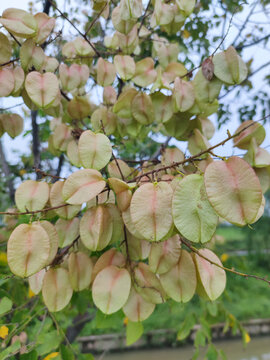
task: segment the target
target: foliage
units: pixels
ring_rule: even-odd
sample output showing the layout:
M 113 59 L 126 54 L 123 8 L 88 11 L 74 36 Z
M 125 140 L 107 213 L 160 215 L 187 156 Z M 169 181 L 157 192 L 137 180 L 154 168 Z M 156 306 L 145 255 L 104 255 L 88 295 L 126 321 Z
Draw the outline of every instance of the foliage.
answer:
M 224 37 L 213 52 L 209 53 L 209 43 L 205 38 L 206 47 L 199 66 L 195 68 L 189 55 L 197 46 L 199 28 L 211 24 L 202 22 L 195 1 L 181 0 L 166 2 L 159 0 L 145 4 L 140 0 L 123 0 L 117 5 L 113 2 L 93 1 L 93 16 L 87 19 L 83 30 L 52 2 L 47 0 L 43 12 L 34 14 L 17 9 L 5 9 L 0 20 L 4 30 L 0 34 L 1 55 L 0 76 L 0 97 L 21 97 L 31 116 L 33 141 L 32 158 L 24 159 L 25 171 L 14 169 L 14 176 L 25 180 L 15 189 L 10 175 L 13 169 L 9 167 L 1 147 L 1 159 L 11 200 L 15 198 L 15 206 L 3 212 L 3 247 L 0 313 L 4 315 L 1 330 L 4 351 L 0 359 L 12 358 L 20 352 L 20 357 L 39 358 L 86 359 L 91 357 L 81 354 L 77 344 L 71 345 L 84 325 L 96 315 L 100 322 L 122 321 L 127 316 L 127 345 L 136 341 L 143 333 L 142 321 L 150 317 L 156 307 L 162 307 L 167 302 L 189 303 L 196 292 L 203 300 L 214 301 L 223 293 L 226 285 L 226 271 L 245 277 L 254 277 L 269 283 L 266 279 L 224 267 L 216 254 L 205 244 L 214 241 L 219 218 L 239 226 L 250 226 L 262 217 L 265 204 L 264 194 L 270 185 L 270 155 L 261 145 L 267 133 L 260 121 L 247 120 L 232 135 L 228 130 L 227 137 L 215 145 L 209 143 L 216 129 L 208 116 L 219 112 L 218 98 L 223 86 L 240 86 L 247 78 L 249 69 L 233 45 L 220 51 Z M 208 344 L 207 358 L 216 359 L 218 354 L 211 341 L 210 325 L 218 313 L 216 303 L 201 301 L 202 312 L 185 318 L 178 333 L 178 340 L 186 338 L 197 320 L 203 327 L 196 334 L 195 347 Z M 24 119 L 18 114 L 7 110 L 0 114 L 0 131 L 14 138 L 23 132 Z M 68 41 L 57 30 L 57 16 L 48 16 L 51 7 L 76 30 L 76 36 Z M 218 159 L 214 150 L 231 140 L 238 149 L 246 151 L 244 155 Z M 221 312 L 227 322 L 227 327 L 241 330 L 247 343 L 248 337 L 241 325 L 222 305 Z M 183 153 L 179 147 L 168 145 L 172 137 L 179 144 L 187 142 L 189 155 Z M 101 101 L 94 103 L 89 97 L 95 90 L 103 92 Z M 162 135 L 168 138 L 159 149 L 153 137 Z M 179 33 L 193 36 L 194 42 L 185 45 Z M 186 59 L 182 62 L 178 59 L 184 47 Z M 67 177 L 60 176 L 65 161 Z M 27 170 L 34 165 L 36 178 Z M 45 119 L 40 128 L 37 122 L 38 117 Z M 46 151 L 41 151 L 41 142 L 48 145 Z M 59 161 L 56 173 L 53 168 L 57 157 Z M 204 11 L 208 5 L 202 1 L 201 6 Z M 198 21 L 196 33 L 191 28 Z

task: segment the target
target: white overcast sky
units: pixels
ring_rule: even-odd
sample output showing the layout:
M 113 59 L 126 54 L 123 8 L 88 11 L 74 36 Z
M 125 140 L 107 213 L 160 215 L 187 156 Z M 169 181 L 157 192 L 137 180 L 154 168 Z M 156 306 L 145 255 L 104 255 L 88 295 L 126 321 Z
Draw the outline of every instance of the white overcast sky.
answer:
M 16 163 L 19 160 L 14 151 L 19 152 L 23 150 L 24 153 L 30 151 L 29 146 L 29 139 L 20 136 L 13 140 L 12 140 L 5 134 L 3 138 L 8 160 L 12 163 Z M 211 140 L 211 144 L 215 144 L 225 138 L 227 129 L 232 133 L 235 131 L 239 124 L 235 117 L 233 116 L 230 122 L 223 126 L 221 130 L 217 132 Z M 29 0 L 7 0 L 9 1 L 0 0 L 0 15 L 8 7 L 14 7 L 26 10 L 28 9 L 28 4 Z M 262 47 L 258 47 L 256 50 L 256 55 L 254 61 L 254 65 L 256 65 L 256 61 L 269 58 L 269 52 Z M 219 155 L 231 155 L 234 151 L 230 142 L 229 142 L 223 147 L 220 148 L 215 152 Z M 5 107 L 22 102 L 19 98 L 9 98 L 4 100 L 0 99 L 0 107 Z M 260 72 L 256 78 L 255 87 L 261 88 L 261 79 L 267 72 L 269 74 L 270 66 L 263 71 Z M 230 45 L 236 34 L 232 27 L 225 41 L 225 48 Z M 270 126 L 268 121 L 267 130 L 268 135 L 262 146 L 268 146 L 270 143 Z M 248 51 L 255 51 L 252 47 L 246 51 L 244 60 L 250 59 L 254 54 Z M 37 1 L 33 0 L 35 6 L 38 10 L 42 10 L 42 1 Z M 64 0 L 59 0 L 57 1 L 59 8 L 63 8 Z M 29 130 L 30 123 L 26 124 L 26 130 Z M 236 149 L 234 153 L 239 154 L 239 150 Z M 245 18 L 246 14 L 244 12 L 241 17 Z M 15 112 L 20 108 L 15 108 L 14 111 Z M 230 101 L 230 96 L 228 96 L 228 101 Z M 240 101 L 244 101 L 246 99 L 240 99 Z M 258 117 L 253 119 L 258 120 Z M 247 14 L 249 9 L 247 7 Z M 250 4 L 252 4 L 251 0 Z

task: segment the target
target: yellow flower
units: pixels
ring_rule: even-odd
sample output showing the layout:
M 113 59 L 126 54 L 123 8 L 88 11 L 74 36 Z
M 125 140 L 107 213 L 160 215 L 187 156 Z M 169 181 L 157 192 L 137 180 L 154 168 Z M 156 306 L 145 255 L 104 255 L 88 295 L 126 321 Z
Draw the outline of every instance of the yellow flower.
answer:
M 22 177 L 25 173 L 26 174 L 27 171 L 25 169 L 21 169 L 19 172 L 19 173 Z
M 9 332 L 8 326 L 7 328 L 4 324 L 3 326 L 0 327 L 0 338 L 5 339 Z
M 8 264 L 7 263 L 7 254 L 4 252 L 0 252 L 0 263 L 4 265 Z
M 229 256 L 227 253 L 223 253 L 221 256 L 221 260 L 222 262 L 226 262 L 228 260 Z
M 123 323 L 126 327 L 128 323 L 128 321 L 129 321 L 127 317 L 125 317 L 123 321 Z
M 31 298 L 35 296 L 36 294 L 30 289 L 32 288 L 29 288 L 28 293 L 28 297 Z
M 190 36 L 190 32 L 189 31 L 185 29 L 184 31 L 183 29 L 182 36 L 185 38 L 189 38 Z
M 244 341 L 247 345 L 251 340 L 250 335 L 246 332 L 244 334 Z
M 54 358 L 58 356 L 59 354 L 59 352 L 54 352 L 46 356 L 43 360 L 49 360 Z

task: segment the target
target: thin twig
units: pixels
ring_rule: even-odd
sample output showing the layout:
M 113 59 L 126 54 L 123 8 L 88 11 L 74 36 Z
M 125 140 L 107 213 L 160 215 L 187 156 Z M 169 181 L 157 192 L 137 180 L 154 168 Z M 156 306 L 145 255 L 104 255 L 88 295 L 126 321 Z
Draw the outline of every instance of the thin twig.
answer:
M 230 140 L 238 136 L 244 131 L 246 130 L 260 121 L 262 121 L 270 117 L 270 114 L 267 115 L 261 119 L 253 122 L 248 125 L 240 130 L 236 133 L 232 135 L 228 132 L 228 137 L 224 140 L 212 146 L 211 147 L 183 160 L 175 163 L 171 165 L 161 167 L 158 169 L 153 170 L 145 173 L 134 178 L 128 181 L 129 182 L 134 182 L 139 181 L 142 177 L 146 176 L 151 175 L 155 173 L 177 167 L 177 166 L 182 165 L 188 162 L 194 161 L 195 159 L 200 157 L 205 154 L 209 153 L 216 148 L 220 146 L 222 146 Z
M 89 26 L 85 32 L 85 36 L 87 36 L 88 33 L 94 25 L 103 12 L 107 6 L 108 4 L 108 2 L 105 2 L 105 5 L 104 5 L 96 16 L 89 25 Z
M 48 0 L 56 10 L 60 13 L 61 17 L 62 17 L 69 22 L 72 27 L 84 38 L 91 47 L 96 54 L 97 56 L 101 56 L 99 52 L 92 43 L 87 37 L 86 35 L 81 32 L 67 16 L 56 6 L 52 0 Z
M 16 58 L 14 59 L 13 59 L 7 62 L 0 64 L 0 67 L 2 67 L 13 63 L 20 60 L 20 58 Z
M 0 215 L 9 215 L 14 216 L 27 215 L 31 215 L 39 213 L 47 212 L 53 210 L 61 208 L 70 205 L 68 204 L 63 204 L 56 206 L 33 211 L 17 212 L 0 212 Z
M 237 275 L 247 278 L 254 278 L 254 279 L 263 281 L 270 285 L 270 280 L 266 279 L 266 278 L 255 275 L 243 273 L 230 268 L 225 267 L 211 260 L 202 254 L 201 254 L 199 250 L 193 246 L 187 241 L 185 239 L 181 238 L 181 242 L 187 246 L 191 251 L 195 253 L 199 256 L 213 265 L 214 265 L 226 271 L 226 272 L 230 272 Z

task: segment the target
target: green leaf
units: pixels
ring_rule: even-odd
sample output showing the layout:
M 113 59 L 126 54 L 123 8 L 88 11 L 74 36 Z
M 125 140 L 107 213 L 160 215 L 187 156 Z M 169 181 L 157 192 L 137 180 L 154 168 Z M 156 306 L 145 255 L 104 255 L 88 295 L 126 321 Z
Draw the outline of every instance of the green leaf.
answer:
M 79 354 L 78 359 L 79 360 L 94 360 L 94 356 L 91 354 Z
M 218 307 L 216 302 L 208 302 L 206 306 L 208 311 L 211 316 L 216 317 L 218 312 Z
M 177 340 L 179 341 L 183 340 L 189 336 L 190 332 L 196 323 L 196 319 L 194 315 L 190 315 L 192 316 L 187 316 L 181 326 L 177 334 Z
M 34 350 L 30 352 L 25 354 L 20 355 L 20 360 L 38 360 L 38 355 L 36 351 L 37 350 Z
M 200 346 L 204 347 L 206 342 L 206 338 L 204 332 L 202 330 L 198 330 L 196 333 L 194 343 L 195 347 L 198 348 Z
M 58 347 L 62 340 L 62 336 L 55 330 L 54 330 L 47 333 L 43 333 L 38 336 L 38 342 L 39 346 L 37 347 L 37 351 L 40 356 L 44 355 L 58 348 Z
M 126 345 L 129 346 L 136 342 L 143 334 L 144 328 L 142 323 L 140 322 L 134 322 L 128 321 L 127 327 L 126 330 Z
M 212 344 L 210 344 L 207 351 L 206 355 L 204 359 L 207 360 L 217 360 L 218 358 L 218 353 L 216 347 Z
M 12 344 L 12 345 L 8 347 L 3 351 L 2 352 L 0 355 L 0 360 L 4 360 L 11 356 L 11 355 L 15 353 L 20 349 L 21 345 L 19 340 L 18 340 L 16 341 Z
M 1 299 L 0 304 L 0 315 L 2 315 L 7 312 L 11 310 L 12 306 L 12 301 L 7 297 L 5 297 Z
M 60 350 L 60 355 L 61 353 L 62 360 L 75 360 L 75 357 L 71 349 L 70 349 L 66 346 L 62 344 L 61 343 Z

